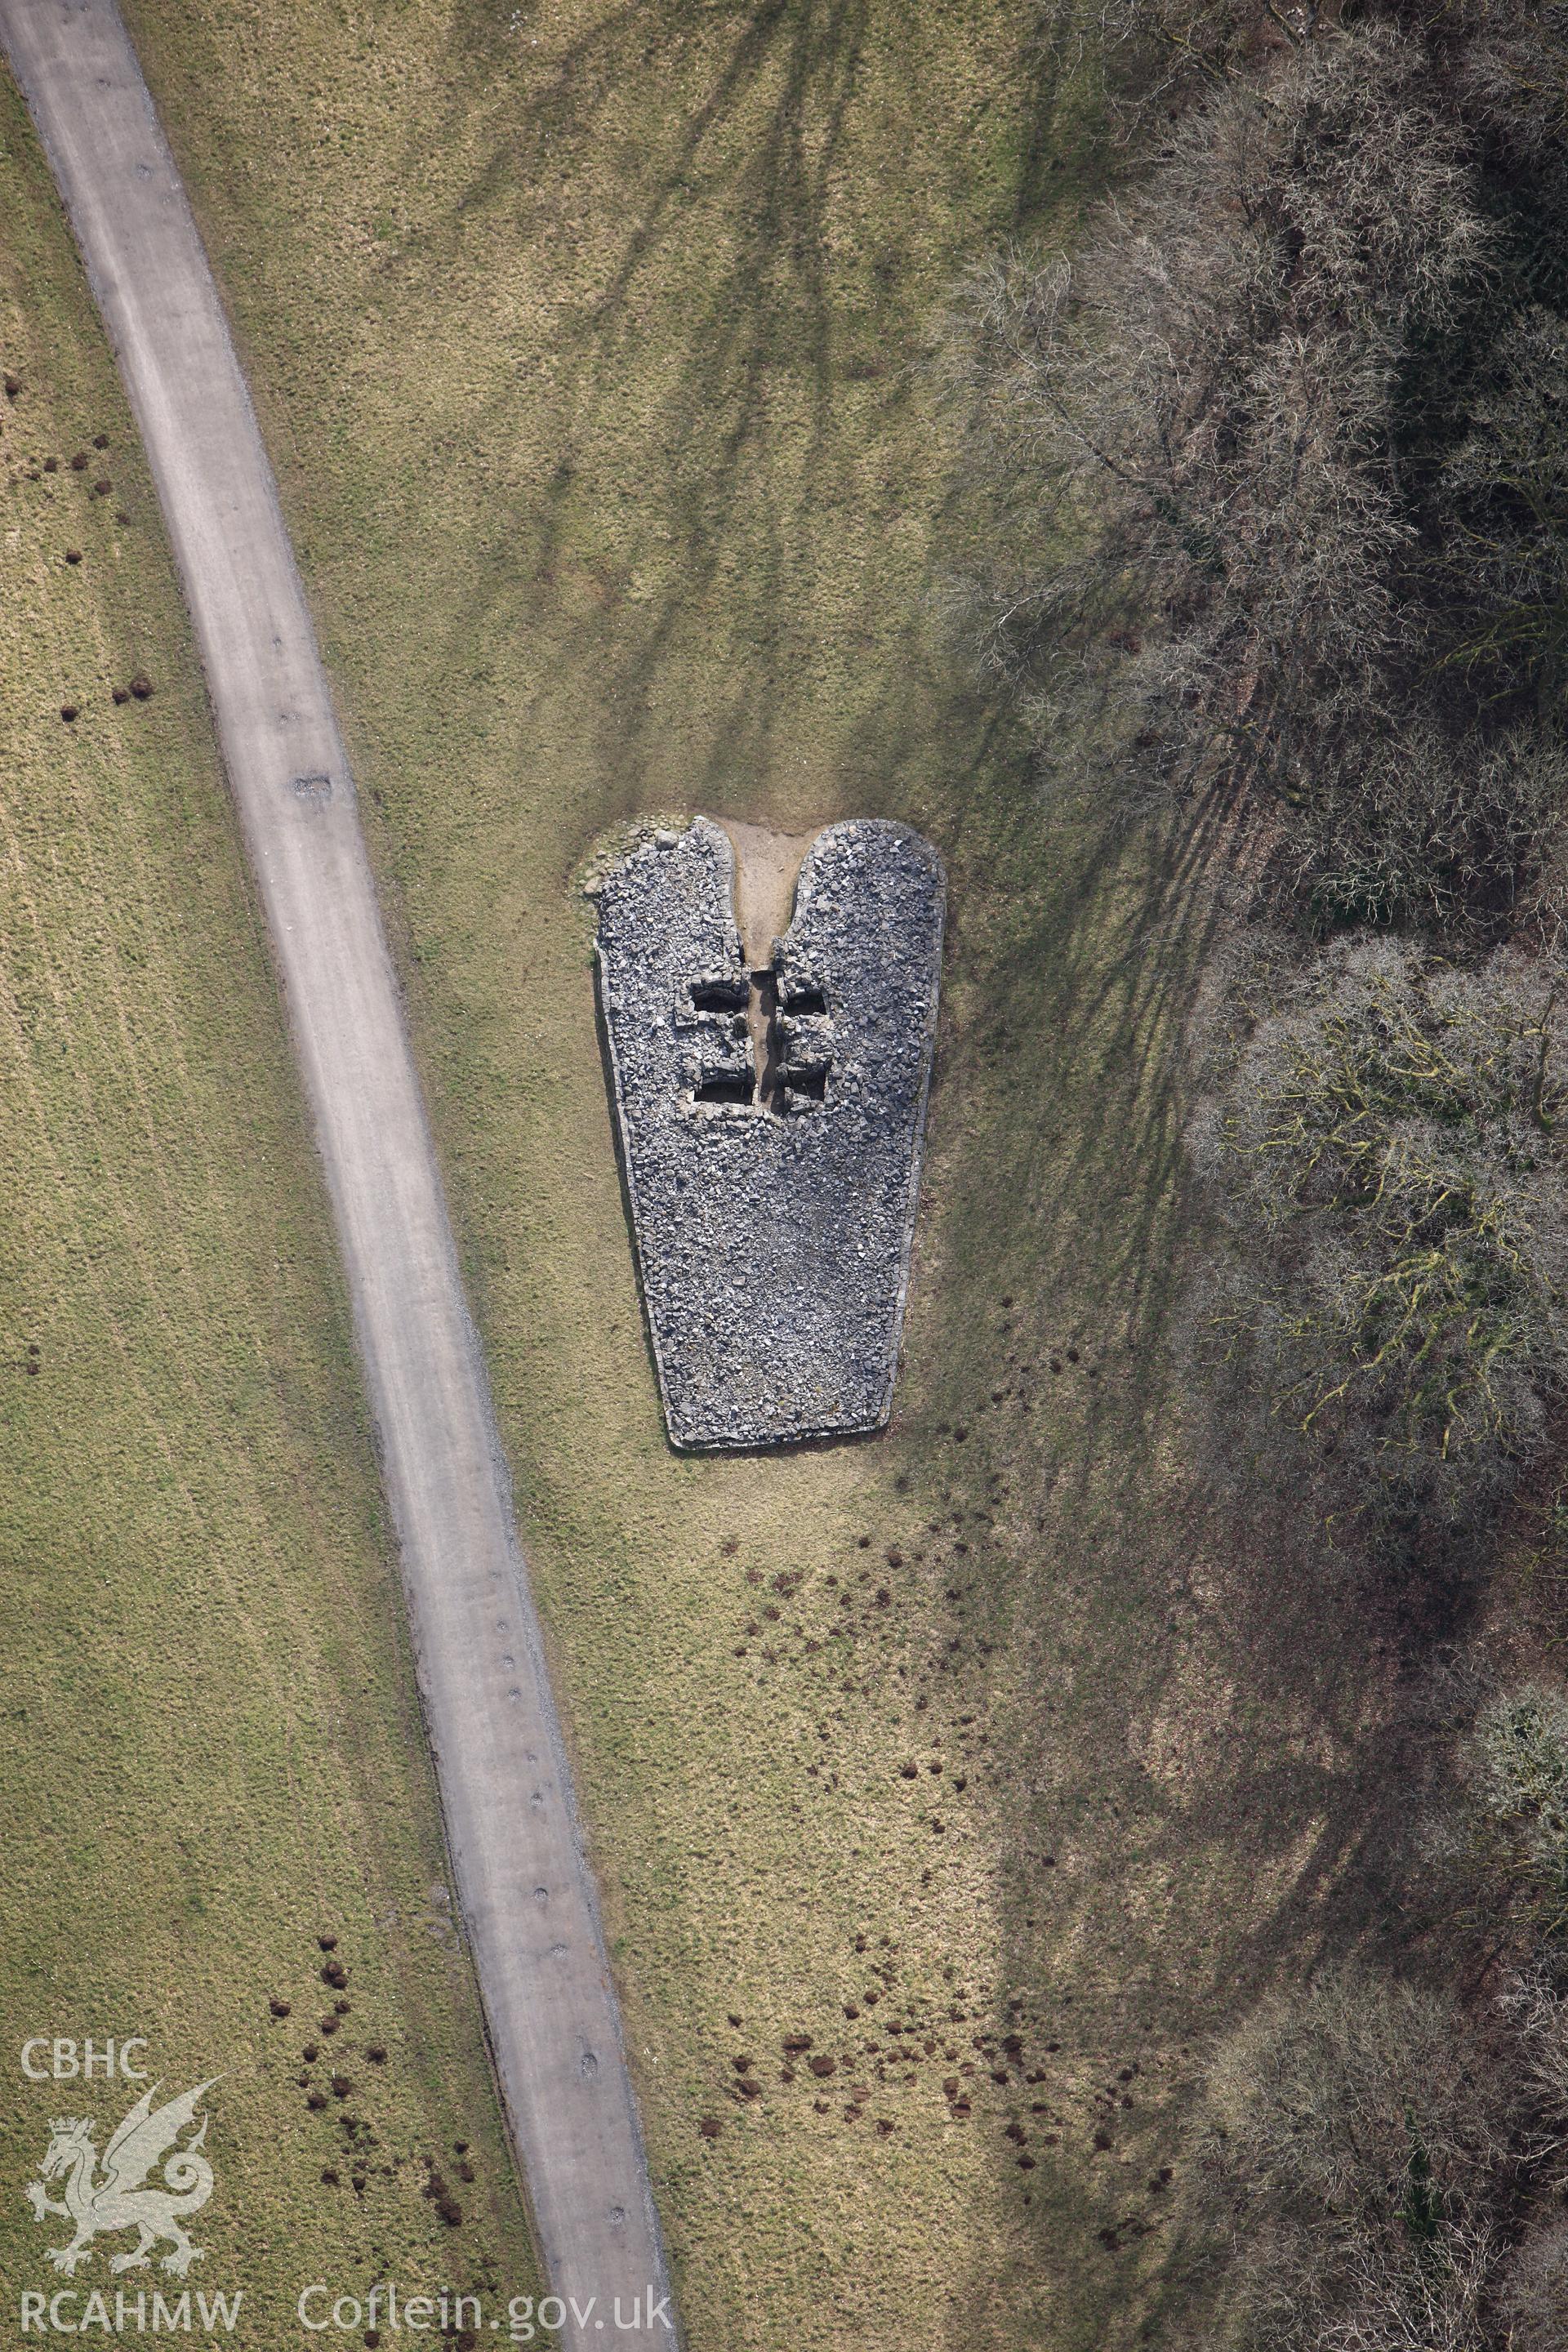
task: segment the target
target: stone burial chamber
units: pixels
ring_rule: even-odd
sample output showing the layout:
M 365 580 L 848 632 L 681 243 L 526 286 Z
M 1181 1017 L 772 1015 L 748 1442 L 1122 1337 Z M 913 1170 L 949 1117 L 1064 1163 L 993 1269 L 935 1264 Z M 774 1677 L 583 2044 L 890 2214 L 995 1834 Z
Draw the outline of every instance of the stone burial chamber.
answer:
M 750 1448 L 873 1431 L 888 1421 L 897 1368 L 938 1007 L 945 877 L 937 852 L 911 828 L 878 819 L 838 823 L 817 835 L 805 856 L 787 930 L 749 965 L 735 912 L 735 854 L 727 833 L 700 815 L 685 830 L 648 834 L 587 886 L 596 900 L 598 985 L 642 1284 L 669 1437 L 681 1449 Z

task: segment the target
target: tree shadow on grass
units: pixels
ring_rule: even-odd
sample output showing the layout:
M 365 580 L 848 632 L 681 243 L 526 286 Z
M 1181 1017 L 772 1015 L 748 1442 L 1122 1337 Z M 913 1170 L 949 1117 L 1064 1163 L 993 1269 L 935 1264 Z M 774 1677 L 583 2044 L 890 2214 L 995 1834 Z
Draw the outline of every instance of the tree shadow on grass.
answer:
M 999 2134 L 989 2198 L 1005 2213 L 1032 2179 L 1039 2268 L 1055 2281 L 1066 2345 L 1128 2339 L 1184 2291 L 1156 2179 L 1189 2085 L 1177 2053 L 1276 1980 L 1366 1937 L 1379 1922 L 1424 1752 L 1398 1702 L 1437 1625 L 1415 1629 L 1272 1495 L 1207 1493 L 1184 1457 L 1185 1403 L 1171 1343 L 1192 1246 L 1183 1153 L 1199 999 L 1247 845 L 1234 808 L 1203 797 L 1130 823 L 1113 799 L 1047 791 L 1023 731 L 963 684 L 931 614 L 941 542 L 942 462 L 904 479 L 931 396 L 910 362 L 910 327 L 965 254 L 919 247 L 904 215 L 921 194 L 888 159 L 889 191 L 854 217 L 865 266 L 845 266 L 838 177 L 854 167 L 857 97 L 886 21 L 857 0 L 776 0 L 721 14 L 657 4 L 607 14 L 525 104 L 498 80 L 489 160 L 420 257 L 433 269 L 458 258 L 467 208 L 510 209 L 518 236 L 565 234 L 565 189 L 596 142 L 626 139 L 616 97 L 640 73 L 685 93 L 626 170 L 620 218 L 588 284 L 558 311 L 548 409 L 553 472 L 514 503 L 447 648 L 540 627 L 568 654 L 559 684 L 604 786 L 595 820 L 672 801 L 788 818 L 780 757 L 813 709 L 833 728 L 840 804 L 910 815 L 939 839 L 952 875 L 953 927 L 932 1141 L 932 1213 L 912 1293 L 904 1438 L 937 1514 L 963 1512 L 930 1565 L 964 1595 L 950 1621 L 960 1664 L 927 1661 L 925 1688 L 987 1713 L 1005 1770 L 991 1809 L 1012 1984 L 1044 2003 L 1072 1990 L 1068 2129 L 1027 2177 Z M 994 234 L 1037 201 L 1058 92 L 1047 70 L 1017 105 L 1014 181 L 994 193 Z M 1145 2065 L 1108 2150 L 1092 2149 L 1087 2086 Z M 469 35 L 452 57 L 454 107 L 471 105 L 492 36 Z M 509 393 L 475 424 L 486 446 L 503 446 L 515 423 Z M 896 531 L 912 500 L 926 508 L 921 554 L 900 555 Z M 839 666 L 826 687 L 812 681 L 827 647 Z
M 1001 1670 L 973 1675 L 964 1696 L 989 1724 L 1007 1768 L 990 1811 L 1001 1879 L 1005 1984 L 1039 2001 L 1068 2054 L 1049 2085 L 1067 2126 L 1033 2177 L 1037 2260 L 1058 2284 L 1063 2343 L 1132 2343 L 1149 2324 L 1180 2317 L 1193 2291 L 1190 2114 L 1206 2037 L 1235 2026 L 1268 1990 L 1298 1986 L 1327 1961 L 1353 1951 L 1374 1960 L 1420 1958 L 1415 1924 L 1402 1908 L 1414 1830 L 1440 1787 L 1446 1728 L 1431 1711 L 1430 1670 L 1464 1633 L 1468 1596 L 1458 1592 L 1446 1621 L 1409 1622 L 1364 1580 L 1317 1557 L 1286 1505 L 1254 1506 L 1239 1528 L 1152 1486 L 1138 1524 L 1053 1522 L 1047 1538 L 1060 1547 L 1061 1576 L 1037 1582 L 992 1638 Z M 990 2192 L 1005 2209 L 1020 2189 L 1012 2151 L 996 2144 Z M 1114 2085 L 1127 2067 L 1135 2073 L 1124 2114 Z M 1030 1691 L 1019 1689 L 1018 1660 L 1038 1666 Z
M 681 698 L 682 793 L 689 805 L 775 799 L 804 700 L 822 697 L 825 667 L 848 678 L 855 724 L 836 707 L 845 793 L 881 804 L 931 760 L 946 686 L 935 680 L 924 571 L 901 543 L 901 527 L 935 495 L 936 444 L 910 413 L 929 395 L 910 370 L 912 337 L 971 242 L 957 220 L 938 234 L 929 216 L 955 215 L 968 162 L 931 190 L 898 153 L 868 158 L 866 89 L 902 63 L 920 74 L 919 23 L 854 0 L 755 0 L 726 9 L 658 0 L 609 10 L 525 79 L 517 48 L 538 18 L 464 17 L 444 60 L 451 119 L 424 131 L 483 158 L 444 215 L 409 242 L 407 265 L 434 278 L 460 266 L 469 220 L 483 214 L 541 249 L 560 240 L 567 297 L 550 311 L 548 390 L 523 376 L 471 418 L 484 446 L 506 448 L 530 401 L 528 434 L 552 446 L 554 468 L 515 498 L 435 657 L 459 667 L 473 643 L 527 632 L 571 638 L 573 681 L 595 680 L 576 712 L 580 738 L 607 784 L 606 815 L 668 799 L 672 697 Z M 986 197 L 1000 229 L 1034 200 L 1056 100 L 1052 71 L 1032 49 L 1022 87 L 999 94 L 1007 167 Z M 606 160 L 620 178 L 608 234 L 601 207 L 587 236 L 579 191 Z M 974 759 L 973 728 L 955 730 L 954 756 Z M 664 96 L 657 117 L 637 112 L 644 85 Z M 922 444 L 909 480 L 911 435 Z
M 1247 842 L 1234 808 L 1205 797 L 1130 822 L 1114 800 L 1043 788 L 1040 763 L 1018 724 L 963 685 L 931 607 L 942 542 L 942 460 L 921 457 L 931 394 L 910 365 L 912 329 L 974 244 L 1016 226 L 1042 201 L 1059 91 L 1037 56 L 1016 98 L 1012 174 L 948 251 L 911 235 L 902 158 L 854 219 L 864 265 L 845 265 L 839 176 L 855 169 L 856 102 L 888 19 L 863 0 L 767 0 L 721 12 L 656 0 L 608 12 L 525 99 L 477 16 L 451 44 L 452 136 L 481 121 L 483 162 L 446 217 L 416 240 L 413 265 L 435 274 L 461 259 L 467 213 L 502 214 L 519 238 L 568 234 L 570 185 L 599 142 L 626 143 L 620 97 L 638 74 L 684 93 L 626 168 L 614 231 L 556 314 L 547 392 L 500 392 L 473 423 L 486 448 L 544 427 L 553 470 L 514 492 L 435 659 L 459 667 L 469 646 L 536 633 L 563 654 L 552 686 L 602 782 L 594 822 L 675 801 L 786 821 L 793 813 L 781 753 L 816 710 L 832 728 L 839 806 L 908 815 L 934 834 L 951 866 L 953 921 L 931 1148 L 932 1206 L 912 1293 L 901 1444 L 935 1513 L 963 1516 L 931 1549 L 931 1576 L 964 1591 L 943 1634 L 961 1643 L 958 1666 L 926 1661 L 924 1688 L 988 1714 L 1009 1771 L 992 1809 L 1012 1983 L 1044 2000 L 1070 1984 L 1082 2078 L 1138 2054 L 1147 2024 L 1172 2048 L 1240 2008 L 1257 1987 L 1366 1934 L 1411 1783 L 1410 1739 L 1390 1696 L 1409 1651 L 1396 1622 L 1366 1641 L 1366 1594 L 1273 1496 L 1222 1505 L 1184 1470 L 1171 1340 L 1189 1248 L 1184 1157 L 1196 1009 Z M 1039 2264 L 1058 2280 L 1068 2342 L 1105 2343 L 1174 2300 L 1153 2191 L 1113 2193 L 1077 2113 L 1062 2153 L 1035 2173 Z M 1178 2070 L 1163 2074 L 1147 2135 L 1163 2154 L 1185 2089 Z M 999 2137 L 991 2198 L 1005 2210 L 1023 2177 Z M 898 531 L 918 509 L 922 536 L 911 558 Z
M 1032 2171 L 998 2136 L 986 2196 L 1017 2218 L 1058 2299 L 1051 2347 L 1131 2345 L 1181 2315 L 1199 2269 L 1183 2224 L 1182 2118 L 1192 2098 L 1201 2038 L 1237 2021 L 1262 1993 L 1352 1949 L 1389 1957 L 1415 1944 L 1419 1927 L 1402 1908 L 1413 1829 L 1442 1772 L 1446 1735 L 1430 1702 L 1434 1666 L 1463 1638 L 1478 1597 L 1462 1567 L 1376 1560 L 1347 1540 L 1337 1551 L 1275 1454 L 1223 1462 L 1247 1425 L 1195 1391 L 1184 1327 L 1203 1233 L 1184 1165 L 1207 973 L 1236 925 L 1249 866 L 1249 830 L 1233 807 L 1193 802 L 1123 827 L 1103 805 L 1016 809 L 1015 832 L 1035 825 L 1038 894 L 974 945 L 968 1012 L 947 1081 L 959 1107 L 940 1166 L 942 1271 L 908 1434 L 931 1513 L 927 1580 L 956 1598 L 938 1629 L 922 1686 L 988 1726 L 999 1769 L 986 1810 L 1004 1912 L 1007 1988 L 1052 2011 L 1065 2055 L 1047 2091 L 1067 2119 L 1053 2143 L 1031 2145 Z M 992 2284 L 976 2273 L 967 2311 L 984 2309 Z

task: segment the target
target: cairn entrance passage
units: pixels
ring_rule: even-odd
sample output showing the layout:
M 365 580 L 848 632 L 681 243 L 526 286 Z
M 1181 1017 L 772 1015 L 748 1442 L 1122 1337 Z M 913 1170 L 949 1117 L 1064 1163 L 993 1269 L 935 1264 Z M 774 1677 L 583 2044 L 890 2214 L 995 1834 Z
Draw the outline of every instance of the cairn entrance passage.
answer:
M 937 854 L 910 827 L 861 819 L 795 838 L 698 818 L 685 830 L 644 835 L 596 883 L 600 993 L 647 1318 L 671 1442 L 688 1447 L 752 1447 L 879 1428 L 890 1410 L 904 1305 L 937 1007 L 945 886 Z
M 734 854 L 731 913 L 738 941 L 737 968 L 716 972 L 706 970 L 691 978 L 685 1008 L 702 1036 L 702 1050 L 691 1093 L 696 1103 L 752 1106 L 764 1116 L 789 1116 L 826 1101 L 832 1055 L 832 1031 L 825 987 L 801 976 L 781 983 L 780 950 L 790 930 L 798 875 L 816 835 L 790 835 L 730 822 L 722 828 Z
M 721 824 L 734 852 L 733 913 L 750 977 L 748 1023 L 758 1074 L 757 1097 L 764 1108 L 776 1109 L 779 1093 L 780 1041 L 773 1024 L 780 1006 L 772 958 L 778 942 L 787 931 L 793 915 L 798 875 L 816 835 L 791 835 L 726 819 Z M 826 1012 L 826 1004 L 818 996 L 815 1009 Z

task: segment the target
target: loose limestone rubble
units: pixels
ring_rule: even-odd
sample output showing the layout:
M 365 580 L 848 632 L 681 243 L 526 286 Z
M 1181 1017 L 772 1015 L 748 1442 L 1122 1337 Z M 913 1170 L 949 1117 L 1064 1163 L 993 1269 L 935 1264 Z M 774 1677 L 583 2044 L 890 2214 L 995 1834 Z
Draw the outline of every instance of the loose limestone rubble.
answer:
M 868 819 L 834 825 L 816 836 L 801 868 L 794 917 L 766 971 L 748 973 L 733 914 L 733 850 L 722 829 L 700 816 L 685 832 L 661 830 L 645 838 L 598 880 L 598 972 L 643 1287 L 670 1440 L 682 1448 L 746 1448 L 874 1430 L 888 1419 L 897 1366 L 937 1011 L 945 887 L 940 857 L 915 831 Z M 765 1018 L 766 1054 L 758 1061 L 752 1009 Z

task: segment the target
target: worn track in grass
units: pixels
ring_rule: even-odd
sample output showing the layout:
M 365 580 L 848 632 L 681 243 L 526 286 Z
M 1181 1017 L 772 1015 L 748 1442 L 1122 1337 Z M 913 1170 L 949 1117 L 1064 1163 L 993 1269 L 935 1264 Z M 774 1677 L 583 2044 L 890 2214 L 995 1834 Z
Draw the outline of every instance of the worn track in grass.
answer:
M 0 0 L 0 30 L 64 195 L 144 439 L 194 620 L 228 771 L 260 889 L 334 1212 L 401 1553 L 420 1677 L 465 1917 L 474 1948 L 499 2075 L 552 2284 L 580 2302 L 665 2294 L 664 2264 L 611 1984 L 480 1356 L 466 1304 L 341 740 L 267 461 L 210 272 L 120 16 L 101 0 Z M 669 2341 L 652 2322 L 625 2340 Z

